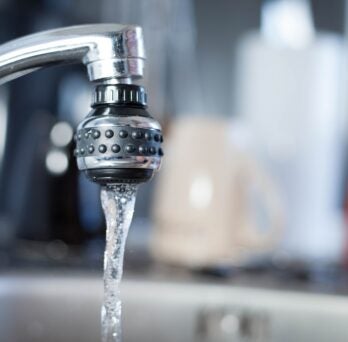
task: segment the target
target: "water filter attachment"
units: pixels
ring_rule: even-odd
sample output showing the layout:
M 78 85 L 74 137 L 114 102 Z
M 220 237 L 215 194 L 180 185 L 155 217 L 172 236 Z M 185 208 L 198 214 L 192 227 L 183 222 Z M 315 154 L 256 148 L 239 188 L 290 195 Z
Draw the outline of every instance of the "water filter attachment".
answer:
M 160 124 L 150 116 L 146 109 L 147 100 L 145 91 L 143 87 L 131 84 L 101 84 L 96 86 L 91 112 L 79 125 L 75 136 L 76 144 L 75 155 L 77 159 L 78 168 L 83 171 L 89 179 L 100 184 L 127 183 L 140 183 L 148 181 L 160 167 L 163 151 L 161 146 L 163 139 Z

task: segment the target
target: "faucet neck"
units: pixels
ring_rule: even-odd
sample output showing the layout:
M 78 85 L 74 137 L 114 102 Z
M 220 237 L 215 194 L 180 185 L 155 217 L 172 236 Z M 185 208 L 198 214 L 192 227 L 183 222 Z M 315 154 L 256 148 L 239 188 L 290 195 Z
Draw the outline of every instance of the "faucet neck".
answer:
M 14 40 L 0 46 L 0 84 L 11 80 L 46 66 L 67 63 L 83 63 L 87 68 L 89 80 L 93 82 L 113 82 L 117 80 L 124 82 L 132 82 L 137 79 L 142 78 L 145 58 L 142 31 L 140 27 L 128 25 L 106 24 L 91 24 L 64 28 L 42 32 Z

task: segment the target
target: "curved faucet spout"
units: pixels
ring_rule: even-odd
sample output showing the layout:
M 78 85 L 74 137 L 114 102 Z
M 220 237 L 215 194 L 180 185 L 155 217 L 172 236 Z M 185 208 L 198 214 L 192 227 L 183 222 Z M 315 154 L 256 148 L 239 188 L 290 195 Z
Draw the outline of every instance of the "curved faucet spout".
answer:
M 86 65 L 90 81 L 101 81 L 111 79 L 135 79 L 143 77 L 143 72 L 145 56 L 142 31 L 141 27 L 115 24 L 91 24 L 51 30 L 30 35 L 11 41 L 0 46 L 0 85 L 45 66 L 67 63 L 82 63 Z
M 147 103 L 145 90 L 133 81 L 143 76 L 145 56 L 142 29 L 136 26 L 112 24 L 95 24 L 70 27 L 47 31 L 20 38 L 0 46 L 0 84 L 1 84 L 46 66 L 67 63 L 82 63 L 86 66 L 90 82 L 96 82 L 92 109 L 87 118 L 80 123 L 76 136 L 76 148 L 74 152 L 79 169 L 84 171 L 89 179 L 103 185 L 119 183 L 139 183 L 148 181 L 159 168 L 163 153 L 161 145 L 163 139 L 160 126 L 150 115 L 146 109 Z

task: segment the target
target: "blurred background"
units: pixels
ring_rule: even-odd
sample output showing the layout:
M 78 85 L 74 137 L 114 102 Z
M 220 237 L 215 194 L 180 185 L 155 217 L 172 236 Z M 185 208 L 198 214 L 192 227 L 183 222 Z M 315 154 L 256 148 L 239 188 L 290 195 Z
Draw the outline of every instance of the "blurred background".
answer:
M 149 98 L 149 111 L 163 126 L 165 154 L 162 170 L 151 182 L 140 187 L 127 245 L 125 261 L 125 341 L 298 341 L 348 341 L 348 331 L 344 319 L 348 313 L 348 179 L 347 147 L 348 135 L 348 2 L 343 0 L 134 0 L 60 0 L 0 0 L 0 43 L 34 32 L 77 24 L 107 22 L 138 24 L 144 28 L 147 57 L 145 84 Z M 42 70 L 2 86 L 0 90 L 0 298 L 0 332 L 6 341 L 94 341 L 98 339 L 98 313 L 101 295 L 100 285 L 106 225 L 101 210 L 98 185 L 90 183 L 78 172 L 73 155 L 73 134 L 76 126 L 89 112 L 91 89 L 83 66 L 69 65 Z M 24 328 L 18 333 L 9 322 L 19 321 Z M 157 325 L 145 314 L 153 310 Z M 47 323 L 50 311 L 55 318 Z M 168 319 L 175 314 L 177 321 Z

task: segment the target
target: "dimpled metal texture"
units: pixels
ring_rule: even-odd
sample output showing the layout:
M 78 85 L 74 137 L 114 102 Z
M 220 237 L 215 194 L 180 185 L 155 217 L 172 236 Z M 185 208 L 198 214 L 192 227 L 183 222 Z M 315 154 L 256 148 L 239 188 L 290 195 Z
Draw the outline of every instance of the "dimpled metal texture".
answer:
M 91 112 L 79 125 L 75 136 L 76 144 L 75 155 L 77 159 L 78 168 L 85 173 L 88 178 L 100 184 L 131 183 L 139 183 L 149 181 L 155 172 L 159 170 L 163 153 L 161 145 L 163 141 L 160 124 L 146 111 L 146 94 L 143 87 L 132 84 L 101 84 L 96 86 L 94 99 Z
M 161 143 L 163 139 L 161 132 L 153 129 L 136 128 L 128 127 L 102 127 L 83 129 L 77 132 L 76 139 L 76 146 L 75 153 L 76 157 L 98 156 L 99 155 L 105 157 L 109 156 L 112 157 L 118 156 L 121 160 L 130 156 L 157 156 L 161 157 L 163 154 Z

